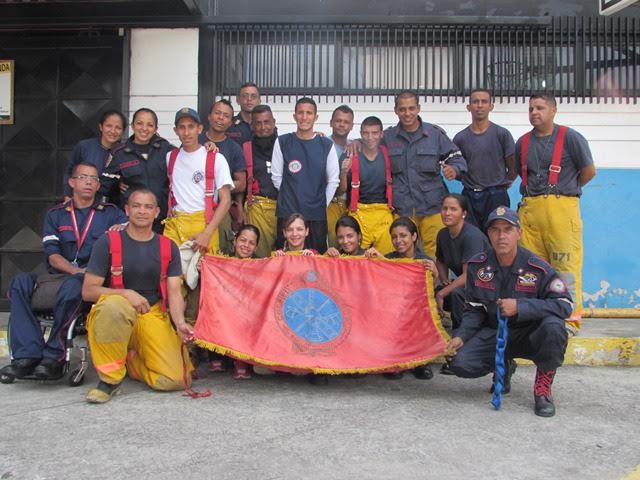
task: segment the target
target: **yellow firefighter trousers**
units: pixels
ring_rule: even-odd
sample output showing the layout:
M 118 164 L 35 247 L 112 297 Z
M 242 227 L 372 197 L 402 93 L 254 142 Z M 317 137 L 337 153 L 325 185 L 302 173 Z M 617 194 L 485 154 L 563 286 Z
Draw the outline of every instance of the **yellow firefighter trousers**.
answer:
M 522 234 L 521 245 L 547 261 L 558 273 L 566 285 L 573 298 L 575 308 L 571 318 L 567 320 L 567 327 L 575 333 L 580 328 L 582 313 L 582 273 L 583 257 L 582 224 L 578 197 L 560 196 L 551 195 L 546 196 L 525 197 L 518 211 L 522 227 Z
M 174 210 L 171 217 L 169 217 L 165 220 L 164 235 L 168 237 L 172 240 L 179 246 L 201 232 L 206 228 L 205 216 L 205 212 L 201 211 L 192 213 L 187 213 Z M 219 236 L 216 228 L 211 237 L 209 243 L 208 254 L 219 254 Z
M 258 228 L 261 234 L 256 253 L 260 258 L 270 258 L 277 234 L 277 225 L 276 210 L 277 204 L 276 200 L 261 196 L 254 196 L 252 205 L 246 205 L 246 223 L 252 224 Z
M 436 247 L 436 239 L 438 232 L 445 226 L 443 225 L 440 213 L 435 213 L 437 214 L 422 216 L 412 216 L 410 217 L 417 225 L 420 238 L 422 242 L 424 253 L 434 259 L 435 259 Z
M 338 199 L 334 198 L 327 207 L 327 220 L 328 242 L 328 246 L 331 247 L 338 248 L 336 240 L 335 226 L 340 217 L 347 214 L 347 207 L 345 201 L 342 199 Z
M 87 322 L 88 339 L 93 363 L 101 380 L 111 384 L 119 384 L 128 372 L 131 378 L 145 383 L 153 389 L 162 391 L 179 390 L 190 386 L 192 366 L 187 350 L 172 325 L 168 314 L 162 312 L 160 303 L 153 305 L 148 313 L 138 315 L 134 308 L 122 295 L 102 295 L 90 311 Z M 186 362 L 186 380 L 184 373 L 184 362 Z
M 355 218 L 359 224 L 362 232 L 362 236 L 361 247 L 365 249 L 373 247 L 384 255 L 393 251 L 394 249 L 391 239 L 389 228 L 394 219 L 393 214 L 386 204 L 379 203 L 369 204 L 358 203 L 356 212 L 349 212 L 349 215 Z

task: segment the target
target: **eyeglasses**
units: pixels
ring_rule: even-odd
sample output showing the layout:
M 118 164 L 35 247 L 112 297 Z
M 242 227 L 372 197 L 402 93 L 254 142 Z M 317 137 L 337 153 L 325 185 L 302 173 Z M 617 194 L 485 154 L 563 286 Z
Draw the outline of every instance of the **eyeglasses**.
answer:
M 244 99 L 249 99 L 254 100 L 259 98 L 259 94 L 251 93 L 242 93 L 241 92 L 240 97 Z
M 70 178 L 82 181 L 88 181 L 92 183 L 97 183 L 101 180 L 98 176 L 82 174 Z

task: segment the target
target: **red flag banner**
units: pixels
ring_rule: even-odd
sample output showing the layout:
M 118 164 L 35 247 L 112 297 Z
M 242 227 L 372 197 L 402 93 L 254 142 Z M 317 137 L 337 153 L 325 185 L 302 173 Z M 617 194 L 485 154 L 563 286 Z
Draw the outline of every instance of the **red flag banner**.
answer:
M 249 260 L 207 256 L 201 267 L 202 282 L 199 315 L 194 329 L 197 345 L 235 358 L 275 369 L 335 374 L 378 372 L 412 368 L 444 353 L 448 337 L 441 325 L 434 299 L 431 272 L 426 272 L 422 263 L 410 261 L 371 260 L 364 258 L 334 258 L 292 255 L 267 259 Z

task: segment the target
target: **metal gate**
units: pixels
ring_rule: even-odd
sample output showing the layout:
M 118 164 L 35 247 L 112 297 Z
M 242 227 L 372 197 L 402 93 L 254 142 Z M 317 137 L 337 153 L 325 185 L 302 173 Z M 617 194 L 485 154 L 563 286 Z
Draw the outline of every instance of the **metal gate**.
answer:
M 98 119 L 101 111 L 114 108 L 122 109 L 123 97 L 123 71 L 124 39 L 115 35 L 106 37 L 89 37 L 85 36 L 63 35 L 45 38 L 32 35 L 21 37 L 0 36 L 0 59 L 15 59 L 15 125 L 0 125 L 0 289 L 3 299 L 11 278 L 19 271 L 42 271 L 42 249 L 41 234 L 43 218 L 48 208 L 62 200 L 62 173 L 72 150 L 76 142 L 98 134 Z M 0 302 L 0 308 L 6 307 L 6 302 Z

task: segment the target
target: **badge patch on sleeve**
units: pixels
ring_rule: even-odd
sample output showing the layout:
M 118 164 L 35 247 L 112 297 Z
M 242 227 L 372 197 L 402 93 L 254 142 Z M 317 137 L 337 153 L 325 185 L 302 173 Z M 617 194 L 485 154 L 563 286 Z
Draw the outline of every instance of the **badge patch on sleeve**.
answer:
M 560 294 L 565 293 L 566 293 L 567 289 L 565 284 L 561 279 L 556 277 L 555 279 L 554 279 L 550 282 L 548 287 L 549 291 Z

